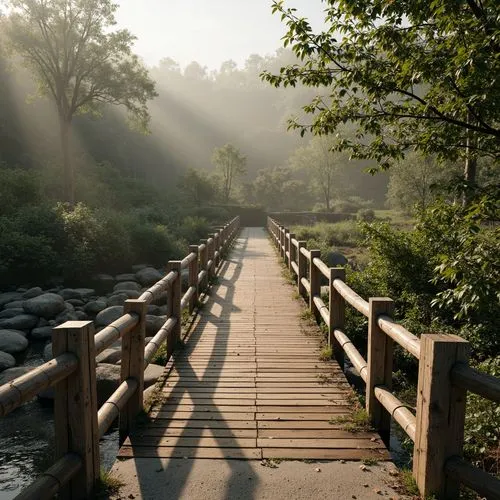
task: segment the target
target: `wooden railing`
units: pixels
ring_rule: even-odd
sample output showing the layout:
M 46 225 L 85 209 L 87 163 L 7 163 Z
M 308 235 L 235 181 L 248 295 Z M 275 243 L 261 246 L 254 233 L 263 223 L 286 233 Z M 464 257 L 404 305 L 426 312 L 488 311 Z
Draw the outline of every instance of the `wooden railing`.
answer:
M 394 304 L 390 298 L 373 297 L 366 301 L 347 285 L 344 268 L 329 268 L 320 258 L 320 250 L 307 250 L 305 241 L 298 241 L 293 233 L 273 219 L 268 218 L 268 230 L 285 264 L 296 277 L 299 292 L 309 304 L 311 312 L 328 327 L 328 342 L 337 361 L 343 369 L 345 354 L 366 384 L 366 409 L 373 425 L 383 437 L 388 438 L 392 416 L 414 443 L 413 474 L 423 498 L 434 494 L 439 498 L 458 499 L 461 483 L 489 499 L 500 499 L 500 480 L 466 462 L 462 457 L 464 436 L 465 408 L 468 391 L 500 404 L 500 379 L 479 372 L 468 366 L 470 346 L 468 342 L 458 336 L 443 334 L 428 334 L 417 337 L 392 319 Z M 419 360 L 417 404 L 415 413 L 392 393 L 392 370 L 394 341 Z M 366 361 L 345 333 L 345 313 L 346 303 L 368 318 L 367 360 Z M 321 275 L 328 279 L 329 299 L 326 305 L 321 296 Z
M 124 315 L 95 335 L 93 323 L 89 321 L 71 321 L 54 328 L 52 338 L 53 359 L 22 376 L 0 387 L 0 417 L 5 416 L 44 390 L 54 386 L 55 392 L 54 409 L 56 462 L 44 474 L 18 495 L 16 499 L 48 499 L 57 494 L 59 498 L 88 499 L 100 475 L 99 440 L 118 416 L 121 440 L 128 435 L 134 420 L 143 407 L 144 371 L 161 345 L 166 341 L 167 357 L 171 356 L 181 338 L 181 321 L 183 308 L 193 311 L 198 301 L 199 292 L 207 287 L 211 278 L 215 274 L 224 252 L 228 249 L 239 230 L 239 216 L 200 243 L 189 247 L 189 254 L 181 261 L 169 261 L 167 275 L 136 299 L 125 301 Z M 105 403 L 98 409 L 96 391 L 96 356 L 120 338 L 122 339 L 121 358 L 121 384 Z M 167 292 L 168 319 L 145 347 L 146 316 L 148 305 L 164 296 Z M 181 272 L 184 268 L 189 270 L 188 290 L 182 295 Z

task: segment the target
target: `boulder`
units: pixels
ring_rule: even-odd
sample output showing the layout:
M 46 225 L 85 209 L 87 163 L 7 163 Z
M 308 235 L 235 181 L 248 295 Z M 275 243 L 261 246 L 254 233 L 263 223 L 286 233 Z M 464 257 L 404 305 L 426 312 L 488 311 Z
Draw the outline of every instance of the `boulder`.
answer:
M 100 274 L 93 277 L 92 282 L 93 284 L 100 293 L 106 293 L 111 290 L 115 281 L 113 277 L 109 275 L 104 274 Z
M 33 369 L 33 367 L 16 367 L 7 369 L 0 374 L 0 385 L 5 384 L 27 373 Z
M 29 299 L 36 297 L 43 294 L 43 291 L 41 287 L 34 287 L 29 289 L 23 293 L 22 298 L 26 300 Z
M 118 387 L 120 383 L 121 371 L 121 367 L 117 365 L 106 363 L 98 363 L 96 370 L 97 394 L 98 406 L 101 406 L 113 393 Z M 164 372 L 164 367 L 158 365 L 150 364 L 146 369 L 144 375 L 144 388 L 154 385 L 158 379 Z
M 129 298 L 127 293 L 116 293 L 108 298 L 108 302 L 107 300 L 109 306 L 120 306 Z
M 96 290 L 91 288 L 78 288 L 74 290 L 79 294 L 79 298 L 82 300 L 87 300 L 89 299 L 96 294 Z
M 83 311 L 79 310 L 75 310 L 75 312 L 73 313 L 78 321 L 85 321 L 89 319 L 88 315 Z
M 0 311 L 0 319 L 11 318 L 17 316 L 21 314 L 24 314 L 24 310 L 21 306 L 21 308 L 11 308 L 5 309 L 2 311 Z
M 117 282 L 130 281 L 135 281 L 135 274 L 131 273 L 126 273 L 128 274 L 120 274 L 115 277 L 115 279 Z
M 67 311 L 71 311 L 71 312 L 75 310 L 75 309 L 74 305 L 69 302 L 65 302 L 65 310 Z
M 79 307 L 84 305 L 85 303 L 83 300 L 79 299 L 70 299 L 66 301 L 66 303 L 71 305 L 74 307 Z
M 22 332 L 14 330 L 4 329 L 0 329 L 0 350 L 7 353 L 12 354 L 18 353 L 24 351 L 28 346 L 28 340 L 23 336 Z
M 49 325 L 49 321 L 44 318 L 39 318 L 36 327 L 39 328 L 44 327 Z
M 123 306 L 111 306 L 98 313 L 95 319 L 96 326 L 106 326 L 108 325 L 123 315 Z
M 157 316 L 162 315 L 161 308 L 160 306 L 154 305 L 149 305 L 148 307 L 147 314 Z
M 4 293 L 0 293 L 0 308 L 4 307 L 7 304 L 13 301 L 21 300 L 23 298 L 21 293 L 17 292 L 8 292 Z
M 52 343 L 48 343 L 45 347 L 43 353 L 43 358 L 45 362 L 49 361 L 53 358 L 52 347 Z
M 327 254 L 326 259 L 326 264 L 330 267 L 344 266 L 348 264 L 348 260 L 344 255 L 339 252 L 332 251 Z
M 11 354 L 1 351 L 0 352 L 0 372 L 2 372 L 5 370 L 15 367 L 16 363 L 15 359 Z
M 22 300 L 17 300 L 15 301 L 10 302 L 7 304 L 5 304 L 4 309 L 16 309 L 23 308 L 24 301 Z
M 66 288 L 59 291 L 58 294 L 66 301 L 70 299 L 79 299 L 80 297 L 79 293 L 76 290 L 72 289 Z
M 131 268 L 133 271 L 134 273 L 151 266 L 149 266 L 146 264 L 135 264 L 137 265 L 132 265 Z
M 5 318 L 0 320 L 0 329 L 23 330 L 28 331 L 37 326 L 38 320 L 38 316 L 27 314 L 22 314 L 9 318 Z
M 151 286 L 157 282 L 162 279 L 163 275 L 156 269 L 151 267 L 147 267 L 135 273 L 135 279 L 143 286 L 147 287 Z
M 31 332 L 31 337 L 35 340 L 44 340 L 51 339 L 52 335 L 52 330 L 54 329 L 50 326 L 42 326 L 44 327 L 40 327 L 34 328 Z
M 124 281 L 116 284 L 113 289 L 115 291 L 130 291 L 128 290 L 136 291 L 140 291 L 141 287 L 138 282 L 132 281 Z
M 68 321 L 77 321 L 78 317 L 74 311 L 75 310 L 67 310 L 59 314 L 55 319 L 55 323 L 56 325 L 60 325 Z
M 31 314 L 49 319 L 52 319 L 65 310 L 65 303 L 63 299 L 60 295 L 52 293 L 46 293 L 34 298 L 26 300 L 23 304 L 24 309 L 26 313 Z
M 88 314 L 93 316 L 106 309 L 107 305 L 106 301 L 96 300 L 98 301 L 92 301 L 87 303 L 84 307 L 84 311 Z
M 165 322 L 167 318 L 166 316 L 160 316 L 146 315 L 146 336 L 154 336 L 158 332 Z
M 96 362 L 101 363 L 116 364 L 121 358 L 121 344 L 120 346 L 107 348 L 100 354 L 96 358 Z

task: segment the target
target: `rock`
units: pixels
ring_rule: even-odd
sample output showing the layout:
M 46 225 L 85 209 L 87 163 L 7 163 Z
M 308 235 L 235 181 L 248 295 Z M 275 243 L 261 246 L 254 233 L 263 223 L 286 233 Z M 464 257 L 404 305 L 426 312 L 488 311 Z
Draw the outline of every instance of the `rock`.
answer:
M 17 292 L 8 292 L 4 293 L 0 293 L 0 308 L 4 307 L 7 304 L 13 301 L 21 300 L 23 298 L 21 293 Z
M 58 294 L 66 301 L 70 299 L 79 299 L 80 297 L 79 293 L 76 290 L 72 289 L 66 288 L 59 291 Z
M 154 305 L 149 305 L 148 307 L 147 314 L 157 316 L 162 315 L 161 308 L 160 306 Z
M 15 359 L 11 354 L 1 351 L 0 352 L 0 372 L 2 372 L 5 370 L 15 367 L 16 363 Z
M 111 306 L 120 306 L 129 298 L 127 293 L 118 293 L 114 295 L 113 295 L 108 298 L 108 305 Z
M 112 394 L 118 387 L 120 383 L 121 367 L 117 365 L 106 363 L 98 363 L 96 370 L 97 394 L 98 406 L 101 406 Z M 146 369 L 144 375 L 144 388 L 154 385 L 158 379 L 164 372 L 164 367 L 158 365 L 150 364 Z
M 20 314 L 24 314 L 24 310 L 21 306 L 21 308 L 9 308 L 4 310 L 0 312 L 0 319 L 11 318 L 20 315 Z
M 159 315 L 166 316 L 168 314 L 169 310 L 167 305 L 161 305 L 159 308 Z
M 115 281 L 113 277 L 109 275 L 104 274 L 100 274 L 92 278 L 92 283 L 96 288 L 99 292 L 97 293 L 106 293 L 111 290 Z
M 47 326 L 49 326 L 49 321 L 44 318 L 39 318 L 37 323 L 36 327 L 39 328 Z
M 71 311 L 71 312 L 75 310 L 74 305 L 69 302 L 65 302 L 65 310 L 67 311 Z
M 125 291 L 131 290 L 136 291 L 140 291 L 141 287 L 138 282 L 132 281 L 124 281 L 116 284 L 113 289 L 115 291 L 120 291 L 124 290 Z
M 95 319 L 96 326 L 106 326 L 108 325 L 123 315 L 123 306 L 111 306 L 98 313 Z
M 343 266 L 347 265 L 348 261 L 348 259 L 342 254 L 338 252 L 329 252 L 326 257 L 326 264 L 330 267 Z
M 163 275 L 156 269 L 151 267 L 147 267 L 135 273 L 135 279 L 143 286 L 147 287 L 152 285 L 162 279 Z
M 7 369 L 0 374 L 0 386 L 9 382 L 27 373 L 33 369 L 33 367 L 16 367 Z
M 15 301 L 10 302 L 7 304 L 5 304 L 4 309 L 16 309 L 23 308 L 24 301 L 22 300 L 17 300 Z
M 119 282 L 128 281 L 135 281 L 135 274 L 130 273 L 128 274 L 121 274 L 116 276 L 115 279 L 115 280 Z
M 38 321 L 38 316 L 31 315 L 27 314 L 21 314 L 10 318 L 0 319 L 0 329 L 23 330 L 29 331 L 37 325 Z
M 65 304 L 63 299 L 60 295 L 52 293 L 46 293 L 36 297 L 25 301 L 23 305 L 25 312 L 49 319 L 52 319 L 65 310 Z
M 166 316 L 160 316 L 146 315 L 146 336 L 154 336 L 160 329 L 166 321 Z
M 121 344 L 120 346 L 107 348 L 102 353 L 97 356 L 96 361 L 100 363 L 116 364 L 121 358 Z
M 45 347 L 43 353 L 43 358 L 45 362 L 49 361 L 53 358 L 52 347 L 52 343 L 48 343 Z
M 36 297 L 44 293 L 41 287 L 33 287 L 23 293 L 22 298 L 26 300 L 29 299 Z
M 87 300 L 96 294 L 96 290 L 95 289 L 87 288 L 78 288 L 74 290 L 79 294 L 79 298 L 82 300 Z
M 89 319 L 87 314 L 83 311 L 77 310 L 75 310 L 74 314 L 76 317 L 78 321 L 85 321 Z
M 28 346 L 28 340 L 23 336 L 21 332 L 14 330 L 4 329 L 0 329 L 0 351 L 2 351 L 11 354 L 18 353 L 24 351 Z
M 20 287 L 16 289 L 17 292 L 23 294 L 27 291 L 27 288 Z
M 146 264 L 139 264 L 135 265 L 132 265 L 131 267 L 134 272 L 134 273 L 151 266 L 149 266 Z
M 55 323 L 56 325 L 60 325 L 68 321 L 77 321 L 78 317 L 74 311 L 75 310 L 67 310 L 59 314 L 55 319 Z
M 85 312 L 90 315 L 96 315 L 107 307 L 107 303 L 104 301 L 99 300 L 95 301 L 92 301 L 85 304 L 84 309 Z
M 79 299 L 70 299 L 66 301 L 66 303 L 72 305 L 73 307 L 77 307 L 82 306 L 86 303 L 83 300 Z
M 42 326 L 44 327 L 40 327 L 34 328 L 31 332 L 31 337 L 36 340 L 42 340 L 51 339 L 52 335 L 52 330 L 53 330 L 51 326 Z

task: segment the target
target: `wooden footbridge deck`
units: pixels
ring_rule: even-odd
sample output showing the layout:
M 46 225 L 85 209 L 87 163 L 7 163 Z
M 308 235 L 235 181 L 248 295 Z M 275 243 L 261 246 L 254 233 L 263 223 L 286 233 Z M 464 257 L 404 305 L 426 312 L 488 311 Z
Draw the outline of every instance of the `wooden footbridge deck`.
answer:
M 169 372 L 161 389 L 162 402 L 152 409 L 150 423 L 132 434 L 120 449 L 119 457 L 176 457 L 261 459 L 270 458 L 326 459 L 388 459 L 388 452 L 376 433 L 353 433 L 343 430 L 341 424 L 335 422 L 336 417 L 348 415 L 352 409 L 351 390 L 336 361 L 320 361 L 320 340 L 311 327 L 304 327 L 299 319 L 304 308 L 293 296 L 293 288 L 285 282 L 275 251 L 263 229 L 247 228 L 242 231 L 228 260 L 224 263 L 218 281 L 185 342 L 185 347 L 179 350 L 168 367 Z
M 321 259 L 319 250 L 309 249 L 282 225 L 268 217 L 268 230 L 253 228 L 240 229 L 240 218 L 236 217 L 198 244 L 192 245 L 183 261 L 169 261 L 166 275 L 137 298 L 125 301 L 124 314 L 96 334 L 92 321 L 71 321 L 54 328 L 52 338 L 53 359 L 0 387 L 0 417 L 5 416 L 46 389 L 54 388 L 55 460 L 53 465 L 16 498 L 24 500 L 52 498 L 79 500 L 91 497 L 100 474 L 99 441 L 117 418 L 123 443 L 117 455 L 133 468 L 146 462 L 149 466 L 130 474 L 142 489 L 148 483 L 159 484 L 160 497 L 165 494 L 157 473 L 163 471 L 164 461 L 176 461 L 175 470 L 187 462 L 183 475 L 176 475 L 180 493 L 193 465 L 202 476 L 220 484 L 222 468 L 206 458 L 233 464 L 228 486 L 239 484 L 235 470 L 248 474 L 256 460 L 272 458 L 331 460 L 386 459 L 390 456 L 379 435 L 388 436 L 392 422 L 396 422 L 414 443 L 413 474 L 422 496 L 452 499 L 458 498 L 461 483 L 489 499 L 500 500 L 500 480 L 463 460 L 467 393 L 472 393 L 500 404 L 500 380 L 469 367 L 469 343 L 456 335 L 440 334 L 414 335 L 393 319 L 394 301 L 385 297 L 362 298 L 347 284 L 344 268 L 329 268 Z M 417 401 L 414 409 L 398 399 L 392 390 L 393 352 L 395 342 L 418 361 Z M 376 432 L 348 433 L 337 418 L 351 415 L 356 401 L 342 372 L 346 356 L 366 386 L 366 413 Z M 96 393 L 96 356 L 121 339 L 121 381 L 113 394 L 99 408 Z M 161 348 L 168 360 L 164 376 L 157 383 L 157 398 L 144 425 L 136 426 L 136 417 L 143 410 L 144 370 Z M 367 320 L 366 357 L 351 341 L 344 316 L 350 306 Z M 147 345 L 144 339 L 149 305 L 167 303 L 166 321 Z M 183 312 L 193 313 L 209 282 L 214 283 L 183 340 L 181 330 Z M 327 336 L 320 334 L 319 329 L 301 321 L 304 303 L 294 298 L 303 298 L 311 315 L 326 327 Z M 285 282 L 277 252 L 293 277 L 297 289 Z M 319 360 L 323 341 L 331 348 L 335 360 Z M 351 484 L 338 470 L 331 479 L 345 486 Z M 163 473 L 170 482 L 174 468 L 167 467 Z M 212 498 L 241 498 L 224 494 Z M 307 488 L 318 491 L 315 480 Z M 200 483 L 200 498 L 207 493 Z M 182 278 L 188 272 L 187 287 Z

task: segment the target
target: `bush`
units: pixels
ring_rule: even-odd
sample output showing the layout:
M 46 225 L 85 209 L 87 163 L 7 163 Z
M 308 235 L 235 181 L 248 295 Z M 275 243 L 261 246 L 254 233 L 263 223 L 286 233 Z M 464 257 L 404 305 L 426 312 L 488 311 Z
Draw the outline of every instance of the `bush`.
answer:
M 11 169 L 0 166 L 0 216 L 14 213 L 23 207 L 39 204 L 41 201 L 41 195 L 39 179 L 35 172 L 24 170 L 19 168 Z
M 360 209 L 357 214 L 357 220 L 364 222 L 373 222 L 375 219 L 375 213 L 373 209 L 370 209 L 366 208 L 364 209 Z

